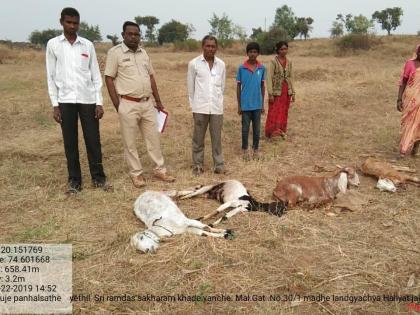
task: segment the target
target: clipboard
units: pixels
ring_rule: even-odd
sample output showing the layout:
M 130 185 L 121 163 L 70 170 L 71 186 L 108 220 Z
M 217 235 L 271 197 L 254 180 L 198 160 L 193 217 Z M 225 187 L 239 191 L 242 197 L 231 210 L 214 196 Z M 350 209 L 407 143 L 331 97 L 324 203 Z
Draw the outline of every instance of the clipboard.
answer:
M 168 114 L 169 113 L 164 110 L 160 110 L 162 111 L 157 111 L 157 128 L 158 132 L 163 133 L 165 129 L 167 122 Z

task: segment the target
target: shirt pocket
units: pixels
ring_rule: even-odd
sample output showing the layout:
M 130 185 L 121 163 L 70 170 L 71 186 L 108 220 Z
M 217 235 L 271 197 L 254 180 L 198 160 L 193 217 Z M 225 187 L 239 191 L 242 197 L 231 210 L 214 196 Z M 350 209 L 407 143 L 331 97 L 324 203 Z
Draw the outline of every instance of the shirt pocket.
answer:
M 121 72 L 125 74 L 127 76 L 132 76 L 136 75 L 137 72 L 136 65 L 130 61 L 131 62 L 123 62 L 121 65 Z
M 88 53 L 82 52 L 80 58 L 80 66 L 81 70 L 86 71 L 90 70 L 89 69 L 90 59 L 90 55 Z

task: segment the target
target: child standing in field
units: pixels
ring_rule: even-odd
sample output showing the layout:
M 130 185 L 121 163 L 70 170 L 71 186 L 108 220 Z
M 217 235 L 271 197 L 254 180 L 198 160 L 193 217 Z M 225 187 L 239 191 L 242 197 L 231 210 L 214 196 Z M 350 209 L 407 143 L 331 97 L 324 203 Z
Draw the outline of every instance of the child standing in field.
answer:
M 237 90 L 238 114 L 242 116 L 242 143 L 243 157 L 246 161 L 250 159 L 250 155 L 248 149 L 248 140 L 250 125 L 252 121 L 253 137 L 253 158 L 256 159 L 260 158 L 259 143 L 261 119 L 261 114 L 264 113 L 265 76 L 266 69 L 257 59 L 260 52 L 260 48 L 259 44 L 255 42 L 252 42 L 247 45 L 246 50 L 248 58 L 244 63 L 240 65 L 237 74 Z

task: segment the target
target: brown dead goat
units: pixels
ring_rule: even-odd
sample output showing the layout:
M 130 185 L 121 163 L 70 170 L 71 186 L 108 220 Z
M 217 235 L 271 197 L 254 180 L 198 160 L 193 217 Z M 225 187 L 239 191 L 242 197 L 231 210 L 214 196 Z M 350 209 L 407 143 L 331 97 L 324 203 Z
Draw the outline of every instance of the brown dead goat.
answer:
M 309 207 L 313 207 L 332 201 L 339 192 L 346 193 L 348 185 L 358 186 L 360 183 L 358 175 L 354 168 L 350 167 L 345 167 L 337 171 L 335 175 L 329 177 L 297 176 L 286 177 L 277 182 L 277 185 L 273 193 L 275 198 L 284 202 L 288 202 L 289 207 L 293 207 L 300 202 L 307 202 Z
M 418 177 L 412 176 L 398 172 L 398 167 L 394 166 L 389 163 L 372 158 L 368 158 L 361 166 L 360 169 L 364 174 L 376 177 L 377 178 L 388 179 L 392 181 L 396 185 L 398 185 L 412 182 L 413 183 L 420 183 L 420 179 Z M 405 169 L 404 167 L 400 169 Z

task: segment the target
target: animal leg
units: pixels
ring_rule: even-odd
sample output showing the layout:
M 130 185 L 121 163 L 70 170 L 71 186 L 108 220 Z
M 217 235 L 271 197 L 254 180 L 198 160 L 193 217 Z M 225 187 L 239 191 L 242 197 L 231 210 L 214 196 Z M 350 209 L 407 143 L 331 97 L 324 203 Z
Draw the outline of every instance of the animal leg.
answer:
M 214 211 L 210 213 L 203 217 L 197 218 L 197 220 L 202 221 L 202 220 L 206 220 L 217 215 L 219 213 L 232 206 L 232 202 L 226 202 L 220 206 Z
M 326 197 L 321 197 L 317 200 L 314 202 L 309 202 L 306 207 L 309 210 L 314 209 L 314 208 L 322 206 L 331 202 L 333 200 L 329 197 L 325 196 Z
M 206 231 L 202 228 L 201 228 L 194 226 L 188 226 L 186 230 L 186 232 L 202 236 L 209 236 L 219 238 L 226 238 L 228 237 L 228 233 L 226 230 L 222 230 L 225 232 L 212 232 Z
M 191 219 L 189 219 L 187 230 L 189 232 L 201 235 L 206 235 L 216 237 L 223 237 L 228 238 L 230 239 L 235 237 L 235 235 L 233 231 L 229 229 L 220 229 L 214 228 L 199 221 Z M 200 234 L 196 231 L 201 230 Z M 215 236 L 216 233 L 219 236 Z
M 238 213 L 242 212 L 246 212 L 248 211 L 245 207 L 241 206 L 240 206 L 228 212 L 220 218 L 214 222 L 211 226 L 215 226 L 233 216 L 237 214 Z
M 202 187 L 200 184 L 199 186 L 195 187 L 186 188 L 186 189 L 178 191 L 176 190 L 166 190 L 160 191 L 169 197 L 172 198 L 177 198 L 182 197 L 189 194 L 194 193 L 194 192 Z
M 209 231 L 209 232 L 218 233 L 228 233 L 232 231 L 228 229 L 226 229 L 228 230 L 224 229 L 215 228 L 213 227 L 208 225 L 203 229 Z
M 203 194 L 207 192 L 212 189 L 215 185 L 206 185 L 208 186 L 204 186 L 194 191 L 191 191 L 181 197 L 180 199 L 186 199 L 191 198 L 198 195 Z M 181 196 L 180 194 L 178 195 Z M 185 192 L 187 192 L 186 190 Z M 180 193 L 182 192 L 178 192 Z
M 288 207 L 291 208 L 295 207 L 297 203 L 298 199 L 298 196 L 296 191 L 287 189 L 288 190 L 276 191 L 276 189 L 273 193 L 274 200 L 275 199 L 276 199 L 285 203 L 288 203 Z
M 410 176 L 406 175 L 405 178 L 406 180 L 414 183 L 420 183 L 420 179 L 419 178 L 414 176 Z
M 417 171 L 413 169 L 411 169 L 408 167 L 402 166 L 392 165 L 392 168 L 396 170 L 397 171 L 401 171 L 405 172 L 414 173 Z
M 295 207 L 298 201 L 298 196 L 295 191 L 291 191 L 287 196 L 287 198 L 286 200 L 288 204 L 288 207 L 293 208 Z

